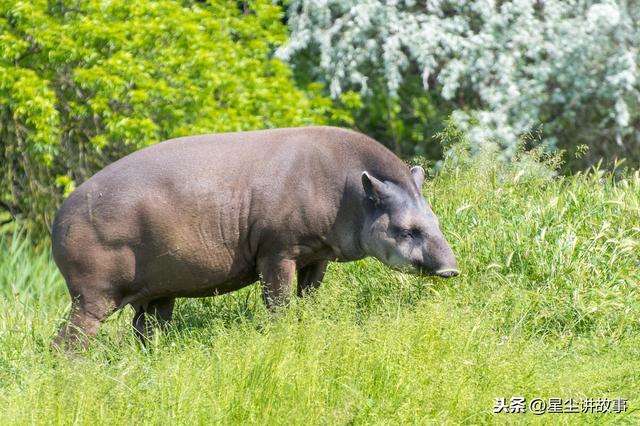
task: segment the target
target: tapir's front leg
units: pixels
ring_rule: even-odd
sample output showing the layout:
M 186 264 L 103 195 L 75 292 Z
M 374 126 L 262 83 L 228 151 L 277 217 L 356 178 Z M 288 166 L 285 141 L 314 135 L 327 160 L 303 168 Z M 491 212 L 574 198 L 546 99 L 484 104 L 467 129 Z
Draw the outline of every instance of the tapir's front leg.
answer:
M 320 286 L 328 265 L 328 261 L 324 260 L 305 266 L 298 271 L 298 280 L 297 295 L 301 297 L 307 293 Z
M 269 310 L 273 310 L 277 307 L 286 304 L 290 298 L 291 291 L 296 269 L 296 265 L 295 260 L 278 258 L 264 258 L 257 261 L 258 271 L 261 278 L 263 300 Z

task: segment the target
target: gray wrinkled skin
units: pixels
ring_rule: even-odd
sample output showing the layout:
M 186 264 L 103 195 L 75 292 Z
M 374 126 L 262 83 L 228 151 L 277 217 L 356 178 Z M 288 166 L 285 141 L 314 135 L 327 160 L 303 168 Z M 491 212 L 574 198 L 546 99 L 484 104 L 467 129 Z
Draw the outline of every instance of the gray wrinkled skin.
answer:
M 53 256 L 67 283 L 73 304 L 69 319 L 56 340 L 56 344 L 87 343 L 107 316 L 130 303 L 136 309 L 133 324 L 140 337 L 151 337 L 151 320 L 161 323 L 171 318 L 175 298 L 210 296 L 236 290 L 261 279 L 264 300 L 271 308 L 286 301 L 297 272 L 299 296 L 320 284 L 329 261 L 350 261 L 373 255 L 389 266 L 448 277 L 458 275 L 456 260 L 420 190 L 425 175 L 420 167 L 408 168 L 399 158 L 374 140 L 356 132 L 330 127 L 308 127 L 184 137 L 156 144 L 113 162 L 77 188 L 60 208 L 53 225 Z

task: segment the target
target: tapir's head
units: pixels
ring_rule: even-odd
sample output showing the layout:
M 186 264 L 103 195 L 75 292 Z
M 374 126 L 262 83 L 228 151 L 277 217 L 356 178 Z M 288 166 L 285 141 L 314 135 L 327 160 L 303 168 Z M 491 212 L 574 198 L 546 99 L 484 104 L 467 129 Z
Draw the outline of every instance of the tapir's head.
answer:
M 366 199 L 364 226 L 361 235 L 362 246 L 368 254 L 377 258 L 390 267 L 422 274 L 435 275 L 448 278 L 460 274 L 454 254 L 439 227 L 439 222 L 423 196 L 421 188 L 424 180 L 424 170 L 420 167 L 412 167 L 411 172 L 411 180 L 401 185 L 388 181 L 382 181 L 365 171 L 361 177 Z

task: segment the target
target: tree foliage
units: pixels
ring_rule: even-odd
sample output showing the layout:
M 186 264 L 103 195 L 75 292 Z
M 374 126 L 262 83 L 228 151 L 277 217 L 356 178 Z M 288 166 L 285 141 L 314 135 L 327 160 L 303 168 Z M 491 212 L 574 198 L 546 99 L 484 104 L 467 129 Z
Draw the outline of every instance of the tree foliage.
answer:
M 271 57 L 272 50 L 286 40 L 286 28 L 282 23 L 282 10 L 267 0 L 245 2 L 225 1 L 200 2 L 163 0 L 59 1 L 0 1 L 0 200 L 4 208 L 33 219 L 40 225 L 48 223 L 62 195 L 106 164 L 132 151 L 167 138 L 191 134 L 314 124 L 331 120 L 344 121 L 349 119 L 345 112 L 335 108 L 329 99 L 320 95 L 320 85 L 310 85 L 308 92 L 297 89 L 286 64 Z
M 454 121 L 475 144 L 491 139 L 498 142 L 507 156 L 513 154 L 519 137 L 542 126 L 542 139 L 548 147 L 590 146 L 590 160 L 604 156 L 625 156 L 636 160 L 640 159 L 640 79 L 638 75 L 640 28 L 640 3 L 636 0 L 513 0 L 507 1 L 419 0 L 293 0 L 290 5 L 288 22 L 292 32 L 289 43 L 279 49 L 278 55 L 300 65 L 300 58 L 316 57 L 316 78 L 328 83 L 334 96 L 349 88 L 358 89 L 370 99 L 389 98 L 388 106 L 409 114 L 421 110 L 411 106 L 419 96 L 435 102 L 439 109 L 452 111 Z M 402 91 L 405 83 L 414 88 L 420 79 L 424 90 Z

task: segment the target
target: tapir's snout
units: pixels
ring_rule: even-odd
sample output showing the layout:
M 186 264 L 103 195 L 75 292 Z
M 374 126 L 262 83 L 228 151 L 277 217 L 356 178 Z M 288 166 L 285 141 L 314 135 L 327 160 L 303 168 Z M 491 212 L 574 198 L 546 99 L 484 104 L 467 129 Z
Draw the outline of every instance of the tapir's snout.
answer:
M 459 275 L 460 274 L 460 270 L 456 268 L 446 269 L 439 270 L 435 272 L 435 275 L 440 277 L 447 278 L 451 278 Z
M 460 270 L 457 264 L 454 259 L 453 263 L 445 267 L 434 268 L 430 265 L 414 265 L 415 270 L 418 274 L 423 275 L 429 275 L 436 276 L 444 278 L 450 278 L 458 276 L 460 274 Z
M 422 274 L 433 275 L 444 278 L 451 278 L 459 275 L 460 271 L 454 254 L 444 236 L 439 236 L 432 239 L 427 246 L 423 263 L 416 267 Z

